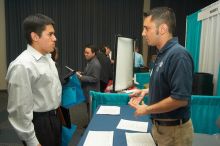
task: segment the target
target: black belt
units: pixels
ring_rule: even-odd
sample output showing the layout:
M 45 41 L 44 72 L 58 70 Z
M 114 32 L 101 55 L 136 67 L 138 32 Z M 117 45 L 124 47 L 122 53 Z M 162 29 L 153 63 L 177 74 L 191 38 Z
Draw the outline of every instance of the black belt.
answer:
M 57 109 L 53 109 L 55 110 L 51 110 L 46 112 L 33 112 L 33 115 L 36 116 L 56 116 L 57 114 Z
M 154 119 L 152 119 L 152 123 L 155 125 L 166 126 L 175 126 L 183 124 L 187 122 L 188 120 L 189 122 L 189 118 L 185 118 L 187 119 L 178 119 L 171 121 L 166 121 Z

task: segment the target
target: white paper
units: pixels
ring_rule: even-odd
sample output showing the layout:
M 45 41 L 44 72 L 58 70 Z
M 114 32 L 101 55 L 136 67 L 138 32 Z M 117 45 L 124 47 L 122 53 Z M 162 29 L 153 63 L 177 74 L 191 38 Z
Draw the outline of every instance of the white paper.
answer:
M 114 132 L 112 131 L 89 131 L 85 141 L 83 145 L 84 146 L 112 146 L 113 144 L 113 136 Z
M 97 114 L 103 114 L 116 115 L 120 115 L 120 107 L 116 106 L 100 106 L 99 111 L 98 109 Z
M 150 133 L 129 133 L 127 132 L 125 133 L 126 135 L 127 146 L 156 146 L 156 145 Z
M 122 92 L 130 94 L 137 90 L 138 89 L 132 89 L 130 90 L 125 90 Z
M 143 122 L 137 121 L 127 120 L 121 119 L 117 127 L 117 129 L 121 129 L 135 131 L 143 132 L 147 132 L 148 126 L 148 122 Z

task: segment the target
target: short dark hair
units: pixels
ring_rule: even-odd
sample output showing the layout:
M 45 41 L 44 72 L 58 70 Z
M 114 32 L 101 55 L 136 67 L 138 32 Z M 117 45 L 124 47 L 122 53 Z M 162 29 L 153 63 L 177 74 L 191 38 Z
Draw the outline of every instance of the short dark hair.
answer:
M 107 45 L 104 46 L 110 50 L 112 49 Z
M 175 32 L 176 24 L 176 19 L 175 14 L 173 10 L 173 9 L 166 7 L 156 7 L 158 8 L 153 8 L 153 9 L 146 13 L 144 13 L 144 17 L 146 17 L 151 16 L 151 20 L 155 21 L 155 22 L 157 25 L 158 26 L 163 23 L 165 23 L 168 27 L 168 31 L 172 34 L 176 33 Z
M 101 52 L 105 54 L 106 52 L 105 46 L 102 46 L 100 49 Z
M 92 53 L 96 53 L 97 52 L 97 48 L 93 45 L 91 44 L 87 44 L 89 45 L 85 45 L 84 50 L 87 48 L 90 48 Z
M 28 43 L 28 44 L 32 44 L 31 32 L 35 32 L 38 36 L 42 36 L 41 35 L 47 24 L 48 25 L 52 25 L 54 26 L 55 24 L 53 20 L 47 16 L 38 13 L 38 14 L 31 15 L 25 18 L 23 22 L 23 26 L 25 37 Z

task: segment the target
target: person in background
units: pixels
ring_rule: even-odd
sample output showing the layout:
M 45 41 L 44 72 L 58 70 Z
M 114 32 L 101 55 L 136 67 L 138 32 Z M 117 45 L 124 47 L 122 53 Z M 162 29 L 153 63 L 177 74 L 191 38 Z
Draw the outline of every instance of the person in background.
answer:
M 96 53 L 96 48 L 92 45 L 86 45 L 84 48 L 84 54 L 86 61 L 87 59 L 87 64 L 84 70 L 84 72 L 77 71 L 76 73 L 81 82 L 81 85 L 85 96 L 87 101 L 87 111 L 90 118 L 90 111 L 91 113 L 90 108 L 91 100 L 89 94 L 89 93 L 91 90 L 96 91 L 100 91 L 100 80 L 101 66 L 98 59 L 97 60 Z
M 142 115 L 146 115 L 150 114 L 152 122 L 152 135 L 156 144 L 159 146 L 191 146 L 193 137 L 193 129 L 192 122 L 190 118 L 190 109 L 192 86 L 193 74 L 194 70 L 192 57 L 190 55 L 183 46 L 180 45 L 177 38 L 173 36 L 176 24 L 176 20 L 174 12 L 171 8 L 165 7 L 160 7 L 152 9 L 148 14 L 145 14 L 142 36 L 150 46 L 156 46 L 158 50 L 157 59 L 155 63 L 154 69 L 152 70 L 150 78 L 149 89 L 137 90 L 129 96 L 133 97 L 129 100 L 129 105 L 135 109 L 135 115 L 139 116 Z M 139 104 L 143 98 L 147 94 L 149 94 L 148 105 L 143 103 Z
M 104 48 L 105 48 L 105 52 L 106 56 L 110 59 L 112 65 L 113 63 L 114 65 L 114 60 L 112 58 L 112 52 L 109 46 L 105 45 Z
M 111 80 L 113 75 L 113 72 L 111 62 L 109 58 L 105 55 L 106 51 L 106 50 L 104 47 L 102 48 L 98 51 L 96 55 L 101 65 L 100 83 L 100 91 L 103 92 L 104 92 L 108 84 L 109 80 Z
M 57 114 L 57 110 L 60 105 L 61 101 L 61 85 L 55 63 L 51 58 L 51 53 L 54 49 L 56 40 L 54 26 L 54 21 L 50 18 L 42 14 L 29 15 L 24 21 L 23 24 L 25 36 L 28 44 L 27 49 L 20 54 L 14 61 L 10 63 L 6 77 L 8 84 L 8 105 L 7 109 L 9 114 L 9 121 L 15 130 L 25 146 L 61 146 L 61 123 L 59 118 Z
M 135 49 L 135 67 L 138 68 L 145 66 L 144 65 L 143 57 L 142 56 L 139 52 L 139 48 L 137 46 Z

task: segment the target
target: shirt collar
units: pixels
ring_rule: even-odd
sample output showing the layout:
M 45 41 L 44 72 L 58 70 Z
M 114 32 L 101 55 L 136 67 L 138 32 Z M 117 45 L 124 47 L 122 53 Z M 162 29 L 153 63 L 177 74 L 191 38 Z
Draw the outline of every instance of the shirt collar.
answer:
M 164 53 L 166 51 L 171 48 L 171 47 L 177 43 L 178 43 L 178 38 L 176 37 L 174 37 L 168 41 L 158 52 L 160 54 Z
M 38 60 L 42 57 L 51 58 L 51 54 L 49 53 L 48 53 L 45 55 L 43 55 L 35 49 L 30 45 L 27 45 L 27 49 L 36 60 Z

